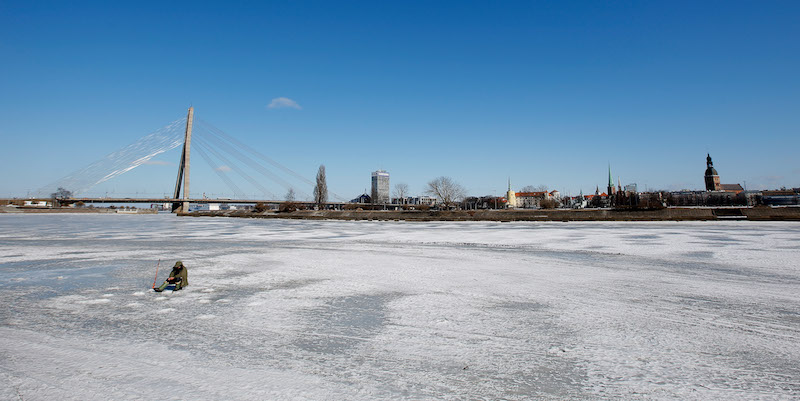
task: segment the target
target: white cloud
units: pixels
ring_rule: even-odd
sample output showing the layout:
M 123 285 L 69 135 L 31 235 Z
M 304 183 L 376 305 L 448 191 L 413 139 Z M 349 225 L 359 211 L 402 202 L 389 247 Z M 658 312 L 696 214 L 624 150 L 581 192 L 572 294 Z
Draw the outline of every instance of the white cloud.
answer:
M 152 160 L 148 160 L 144 162 L 141 164 L 150 165 L 163 165 L 161 166 L 171 165 L 172 163 L 166 161 Z
M 297 102 L 291 99 L 284 97 L 279 97 L 271 100 L 270 104 L 266 107 L 269 109 L 289 108 L 293 108 L 299 110 L 303 109 Z
M 233 170 L 230 167 L 226 165 L 219 166 L 221 167 L 216 168 L 217 171 L 226 172 Z

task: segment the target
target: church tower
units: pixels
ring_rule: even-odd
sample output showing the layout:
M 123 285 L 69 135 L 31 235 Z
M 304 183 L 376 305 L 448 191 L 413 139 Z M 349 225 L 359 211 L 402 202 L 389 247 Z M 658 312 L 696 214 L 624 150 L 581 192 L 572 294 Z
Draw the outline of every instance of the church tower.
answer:
M 510 176 L 508 180 L 507 202 L 507 207 L 510 208 L 515 208 L 517 203 L 516 200 L 515 192 L 511 189 Z
M 614 185 L 610 167 L 610 163 L 608 169 L 609 175 L 607 191 L 607 195 L 610 197 L 615 194 L 616 194 L 616 189 Z
M 707 191 L 717 191 L 721 190 L 720 178 L 716 170 L 713 166 L 713 163 L 709 153 L 707 155 L 707 168 L 705 172 L 705 185 Z

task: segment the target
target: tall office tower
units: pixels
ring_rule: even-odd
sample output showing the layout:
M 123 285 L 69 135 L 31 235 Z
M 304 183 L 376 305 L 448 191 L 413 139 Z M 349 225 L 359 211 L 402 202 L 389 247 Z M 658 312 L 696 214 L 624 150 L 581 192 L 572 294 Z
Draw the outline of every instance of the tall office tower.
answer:
M 371 187 L 371 192 L 372 202 L 380 204 L 386 203 L 390 203 L 390 194 L 389 173 L 383 170 L 372 172 Z

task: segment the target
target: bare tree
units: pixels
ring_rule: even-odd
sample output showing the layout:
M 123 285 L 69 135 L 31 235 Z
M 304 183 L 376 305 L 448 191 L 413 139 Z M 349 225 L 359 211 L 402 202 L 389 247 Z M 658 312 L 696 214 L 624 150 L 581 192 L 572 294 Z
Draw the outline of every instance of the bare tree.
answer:
M 401 204 L 405 204 L 405 199 L 408 195 L 409 192 L 408 185 L 404 183 L 399 183 L 395 185 L 395 197 L 399 199 Z
M 51 194 L 51 198 L 58 199 L 67 199 L 72 197 L 73 195 L 72 191 L 70 191 L 62 187 L 58 187 L 56 192 L 55 192 Z
M 314 188 L 314 200 L 316 204 L 320 206 L 327 202 L 328 197 L 328 193 L 326 180 L 325 165 L 320 165 L 316 178 L 316 184 Z
M 291 187 L 290 187 L 285 196 L 285 199 L 287 202 L 291 202 L 295 201 L 296 197 L 294 189 Z
M 559 206 L 559 202 L 553 199 L 544 199 L 539 202 L 539 204 L 540 208 L 545 209 L 553 209 L 558 207 Z
M 523 187 L 520 192 L 547 192 L 548 190 L 548 186 L 546 185 L 542 185 L 536 186 L 528 185 L 524 187 Z
M 464 198 L 466 190 L 459 184 L 450 178 L 442 176 L 430 181 L 427 185 L 426 193 L 436 197 L 440 203 L 449 208 Z

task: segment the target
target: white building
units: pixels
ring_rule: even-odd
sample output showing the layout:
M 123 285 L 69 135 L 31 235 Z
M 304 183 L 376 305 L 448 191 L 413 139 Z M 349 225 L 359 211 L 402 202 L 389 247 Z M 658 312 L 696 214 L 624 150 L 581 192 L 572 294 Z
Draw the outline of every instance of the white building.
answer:
M 541 200 L 550 199 L 551 195 L 546 191 L 540 191 L 538 192 L 516 192 L 514 195 L 515 200 L 514 207 L 521 208 L 539 208 Z
M 203 204 L 199 204 L 193 205 L 192 210 L 212 211 L 237 210 L 239 207 L 236 205 L 225 203 L 205 203 Z
M 434 206 L 436 203 L 436 198 L 427 196 L 420 196 L 416 197 L 407 197 L 402 199 L 398 198 L 393 199 L 394 204 L 418 205 L 423 205 Z
M 384 204 L 385 203 L 390 203 L 390 194 L 389 173 L 383 170 L 379 170 L 372 173 L 371 182 L 371 195 L 372 203 Z

